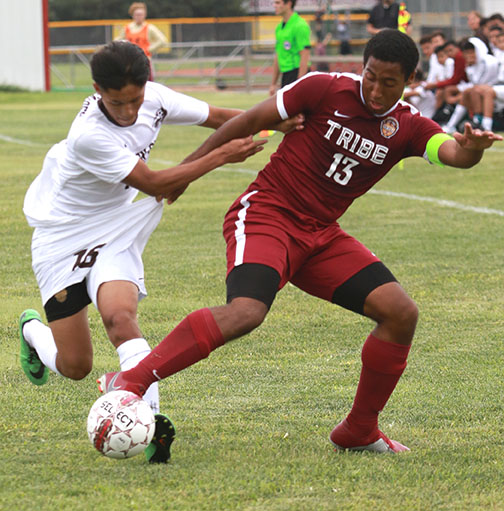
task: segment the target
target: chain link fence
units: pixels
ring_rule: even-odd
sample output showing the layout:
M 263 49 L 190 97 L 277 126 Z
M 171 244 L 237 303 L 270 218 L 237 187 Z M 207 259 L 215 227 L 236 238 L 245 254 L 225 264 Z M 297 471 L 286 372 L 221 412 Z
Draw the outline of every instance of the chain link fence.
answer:
M 274 54 L 274 30 L 279 21 L 278 16 L 250 16 L 239 18 L 221 18 L 161 19 L 151 20 L 166 36 L 168 43 L 152 57 L 156 80 L 174 87 L 202 87 L 235 88 L 249 91 L 255 88 L 266 88 L 270 81 Z M 129 20 L 105 20 L 101 21 L 63 22 L 50 22 L 51 89 L 90 89 L 89 59 L 96 48 L 113 40 Z M 478 0 L 409 0 L 406 5 L 412 14 L 413 28 L 413 38 L 417 40 L 426 33 L 441 28 L 449 38 L 459 39 L 470 34 L 467 24 L 467 13 L 479 7 Z M 367 12 L 350 13 L 349 20 L 351 55 L 341 55 L 341 48 L 336 29 L 337 20 L 347 19 L 348 13 L 338 12 L 335 8 L 336 3 L 332 2 L 331 10 L 324 17 L 323 30 L 334 34 L 324 57 L 312 56 L 312 65 L 314 69 L 323 61 L 331 71 L 347 71 L 360 73 L 362 50 L 369 37 L 366 30 Z M 313 26 L 315 17 L 312 13 L 302 15 Z

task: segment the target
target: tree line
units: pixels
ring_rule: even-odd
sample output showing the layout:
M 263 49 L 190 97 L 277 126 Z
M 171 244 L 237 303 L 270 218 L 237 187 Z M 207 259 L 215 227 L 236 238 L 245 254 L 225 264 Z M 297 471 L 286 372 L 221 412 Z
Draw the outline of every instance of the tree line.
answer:
M 217 17 L 238 16 L 246 14 L 243 5 L 243 0 L 146 0 L 148 18 L 206 17 Z M 133 0 L 49 0 L 49 21 L 56 21 L 110 19 L 124 19 L 129 17 L 128 9 Z

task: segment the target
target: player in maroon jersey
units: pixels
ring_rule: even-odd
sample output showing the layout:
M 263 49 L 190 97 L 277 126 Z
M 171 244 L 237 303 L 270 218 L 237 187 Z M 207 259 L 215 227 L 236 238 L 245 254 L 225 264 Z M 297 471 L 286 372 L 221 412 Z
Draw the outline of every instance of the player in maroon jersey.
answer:
M 142 361 L 131 371 L 105 374 L 99 381 L 102 391 L 125 389 L 141 394 L 152 382 L 166 377 L 195 363 L 226 342 L 248 333 L 262 323 L 278 291 L 288 282 L 311 294 L 373 319 L 377 324 L 364 343 L 362 354 L 362 370 L 353 406 L 349 414 L 331 433 L 331 441 L 338 449 L 369 450 L 377 452 L 400 452 L 409 448 L 386 437 L 378 428 L 378 415 L 388 400 L 405 368 L 418 316 L 416 305 L 381 261 L 363 245 L 340 228 L 337 220 L 357 197 L 365 193 L 402 158 L 419 155 L 434 164 L 468 168 L 479 162 L 484 150 L 503 138 L 491 132 L 473 131 L 468 123 L 463 134 L 445 135 L 437 124 L 400 99 L 404 88 L 413 78 L 419 53 L 412 39 L 397 30 L 382 30 L 370 40 L 364 50 L 364 75 L 312 73 L 281 89 L 276 95 L 229 121 L 213 134 L 191 157 L 197 157 L 230 139 L 255 133 L 279 120 L 301 113 L 305 116 L 304 130 L 287 134 L 267 166 L 230 208 L 225 218 L 223 231 L 227 244 L 227 306 L 200 309 L 190 314 Z

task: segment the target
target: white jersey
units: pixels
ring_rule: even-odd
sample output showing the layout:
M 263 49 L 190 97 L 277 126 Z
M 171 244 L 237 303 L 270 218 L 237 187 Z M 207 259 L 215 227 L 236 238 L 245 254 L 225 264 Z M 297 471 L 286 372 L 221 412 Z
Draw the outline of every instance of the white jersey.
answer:
M 471 36 L 473 37 L 469 37 L 468 41 L 472 43 L 475 48 L 476 53 L 478 57 L 482 57 L 488 54 L 488 48 L 486 44 L 483 40 L 476 36 Z
M 447 80 L 445 79 L 449 79 L 453 76 L 454 70 L 454 60 L 451 58 L 447 58 L 444 63 L 442 67 L 442 70 L 441 74 L 442 78 L 440 81 Z
M 147 161 L 162 124 L 176 124 L 181 125 L 202 124 L 209 116 L 209 104 L 176 92 L 160 84 L 147 81 L 144 102 L 140 108 L 136 122 L 129 127 L 121 127 L 109 118 L 101 105 L 100 96 L 96 94 L 87 98 L 72 125 L 66 139 L 53 147 L 45 158 L 42 171 L 31 185 L 25 197 L 24 212 L 30 225 L 34 227 L 47 227 L 76 221 L 104 211 L 115 210 L 122 205 L 132 202 L 139 191 L 125 185 L 122 181 L 130 174 L 140 158 Z
M 147 161 L 162 124 L 201 124 L 208 118 L 209 108 L 207 103 L 175 92 L 159 84 L 147 82 L 144 100 L 134 124 L 127 127 L 120 127 L 111 120 L 101 105 L 100 96 L 96 94 L 86 99 L 81 110 L 75 119 L 65 140 L 51 148 L 45 158 L 42 170 L 30 187 L 26 195 L 23 209 L 30 225 L 35 228 L 32 240 L 32 264 L 44 304 L 58 292 L 73 284 L 86 280 L 88 294 L 96 306 L 97 291 L 101 283 L 110 280 L 127 280 L 135 283 L 139 290 L 139 299 L 146 295 L 141 255 L 149 237 L 161 219 L 163 204 L 150 197 L 134 202 L 138 191 L 121 182 L 128 176 L 140 159 Z
M 440 76 L 444 75 L 443 74 L 443 66 L 438 60 L 436 53 L 433 53 L 429 59 L 429 67 L 428 74 L 426 80 L 427 83 L 433 83 L 441 80 Z
M 409 86 L 405 88 L 405 92 L 414 91 L 418 94 L 408 97 L 407 101 L 417 108 L 421 113 L 425 117 L 432 118 L 436 111 L 436 101 L 435 94 L 430 90 L 425 90 L 423 86 L 418 86 L 412 90 Z
M 476 62 L 474 65 L 466 67 L 466 74 L 469 80 L 472 85 L 481 84 L 493 85 L 497 82 L 499 67 L 497 59 L 492 54 L 479 55 L 478 52 Z
M 498 69 L 497 84 L 500 85 L 504 85 L 504 51 L 501 52 L 495 55 L 498 62 Z

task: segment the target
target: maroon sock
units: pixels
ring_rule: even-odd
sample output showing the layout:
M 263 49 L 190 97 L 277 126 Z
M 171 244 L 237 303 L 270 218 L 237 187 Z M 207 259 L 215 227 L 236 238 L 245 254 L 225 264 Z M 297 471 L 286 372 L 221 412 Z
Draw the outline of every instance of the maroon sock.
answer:
M 124 376 L 129 380 L 141 383 L 147 388 L 153 382 L 167 377 L 190 366 L 208 356 L 211 351 L 224 344 L 224 338 L 210 310 L 206 308 L 195 311 L 182 320 L 176 328 L 135 367 L 124 372 Z
M 347 418 L 348 423 L 356 434 L 366 436 L 378 429 L 378 414 L 383 409 L 407 365 L 407 357 L 411 346 L 382 341 L 370 334 L 362 349 L 362 368 L 358 386 L 352 409 Z

